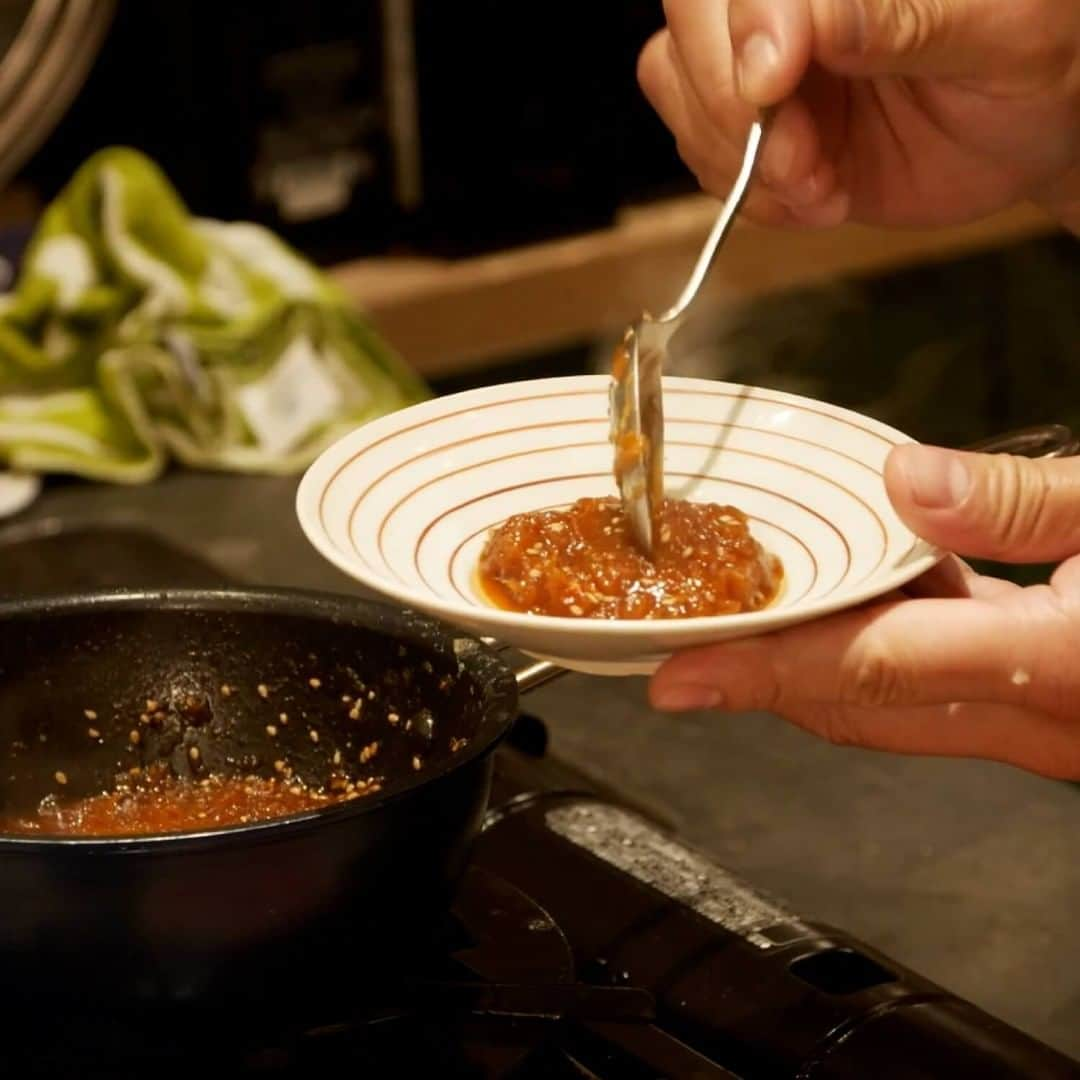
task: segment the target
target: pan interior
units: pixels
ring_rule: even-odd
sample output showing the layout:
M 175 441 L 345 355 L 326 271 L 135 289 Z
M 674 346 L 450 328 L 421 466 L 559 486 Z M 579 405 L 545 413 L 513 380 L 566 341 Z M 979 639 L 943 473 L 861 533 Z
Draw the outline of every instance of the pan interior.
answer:
M 480 752 L 503 732 L 512 711 L 512 678 L 487 654 L 423 622 L 364 606 L 264 601 L 248 593 L 239 598 L 156 597 L 106 603 L 46 601 L 0 619 L 0 815 L 32 815 L 44 797 L 71 800 L 112 788 L 118 774 L 164 762 L 176 776 L 198 780 L 211 775 L 274 777 L 283 761 L 306 784 L 323 787 L 335 773 L 379 781 L 377 800 L 419 783 Z

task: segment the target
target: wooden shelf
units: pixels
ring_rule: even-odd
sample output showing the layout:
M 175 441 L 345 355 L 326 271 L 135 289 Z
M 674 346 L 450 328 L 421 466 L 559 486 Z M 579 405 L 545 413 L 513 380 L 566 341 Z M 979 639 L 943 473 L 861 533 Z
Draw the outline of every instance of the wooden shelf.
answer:
M 370 258 L 342 264 L 331 272 L 413 368 L 430 378 L 479 368 L 504 358 L 572 344 L 619 330 L 644 309 L 662 307 L 675 298 L 718 211 L 715 199 L 692 195 L 626 211 L 611 229 L 458 261 L 418 258 Z M 1022 208 L 965 227 L 933 230 L 878 230 L 852 226 L 823 231 L 783 232 L 741 224 L 732 231 L 704 293 L 714 305 L 732 304 L 782 290 L 959 256 L 1056 229 L 1054 223 L 1036 210 Z

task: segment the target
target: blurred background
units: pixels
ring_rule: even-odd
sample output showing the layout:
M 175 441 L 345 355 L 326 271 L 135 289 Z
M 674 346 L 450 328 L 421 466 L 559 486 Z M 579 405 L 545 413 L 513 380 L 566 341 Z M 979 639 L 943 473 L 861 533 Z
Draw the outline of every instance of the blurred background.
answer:
M 0 209 L 9 260 L 14 260 L 38 213 L 94 150 L 117 144 L 137 147 L 159 163 L 195 214 L 264 223 L 310 258 L 338 275 L 409 363 L 439 390 L 547 371 L 584 371 L 606 362 L 608 340 L 636 311 L 668 302 L 713 214 L 636 85 L 634 69 L 641 43 L 663 23 L 657 0 L 509 5 L 483 0 L 451 5 L 403 0 L 212 3 L 207 0 L 2 0 L 0 8 Z M 677 361 L 686 373 L 724 375 L 825 397 L 873 413 L 923 439 L 956 444 L 1020 424 L 1078 420 L 1076 391 L 1078 247 L 1035 216 L 1022 211 L 980 228 L 926 236 L 853 230 L 823 238 L 751 234 L 718 269 L 709 308 Z
M 346 282 L 405 358 L 441 389 L 549 369 L 579 370 L 606 361 L 606 338 L 638 310 L 669 301 L 713 212 L 636 86 L 634 67 L 642 42 L 663 23 L 658 0 L 510 5 L 484 0 L 449 5 L 405 0 L 213 3 L 208 0 L 3 0 L 0 4 L 0 217 L 12 257 L 40 211 L 95 149 L 116 144 L 135 146 L 159 163 L 195 214 L 261 222 Z M 754 234 L 717 270 L 713 304 L 679 362 L 688 370 L 783 385 L 872 411 L 921 438 L 957 443 L 1020 423 L 1075 419 L 1076 395 L 1062 392 L 1076 363 L 1078 249 L 1024 211 L 977 229 L 924 237 L 852 230 L 822 239 Z M 452 332 L 439 325 L 440 303 L 461 302 Z
M 137 148 L 159 164 L 195 215 L 263 223 L 335 279 L 401 357 L 437 393 L 508 379 L 602 370 L 626 321 L 674 298 L 718 208 L 698 191 L 634 81 L 638 49 L 663 20 L 659 0 L 550 0 L 538 5 L 476 0 L 262 0 L 0 0 L 0 284 L 10 284 L 41 213 L 94 151 L 119 144 Z M 549 711 L 561 751 L 664 804 L 691 836 L 769 887 L 881 944 L 930 975 L 1072 1053 L 1079 1053 L 1077 958 L 1064 955 L 1079 889 L 1074 789 L 983 763 L 901 762 L 820 745 L 769 717 L 722 725 L 702 716 L 679 725 L 648 713 L 639 684 L 601 687 L 573 679 L 550 690 Z M 921 233 L 845 228 L 825 235 L 736 230 L 709 284 L 708 299 L 674 359 L 674 371 L 783 388 L 858 408 L 923 440 L 958 445 L 1023 425 L 1052 421 L 1080 426 L 1080 245 L 1025 208 L 967 228 Z M 170 477 L 135 493 L 54 475 L 43 500 L 6 537 L 21 544 L 35 529 L 108 522 L 155 531 L 248 581 L 339 587 L 296 535 L 290 509 L 295 480 Z M 43 586 L 57 564 L 24 547 L 22 585 L 0 545 L 0 592 Z M 85 582 L 96 581 L 85 537 L 62 553 L 70 570 L 86 551 Z M 1001 571 L 1026 581 L 1046 574 L 1037 567 Z

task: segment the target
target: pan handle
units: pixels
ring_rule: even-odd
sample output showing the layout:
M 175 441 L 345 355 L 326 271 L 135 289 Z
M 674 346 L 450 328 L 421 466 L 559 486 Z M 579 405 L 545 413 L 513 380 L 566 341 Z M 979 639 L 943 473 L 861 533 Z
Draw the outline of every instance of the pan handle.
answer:
M 1048 424 L 1024 428 L 986 439 L 969 445 L 966 450 L 982 453 L 1003 453 L 1036 458 L 1058 458 L 1075 456 L 1080 450 L 1080 441 L 1067 426 L 1059 424 Z
M 515 676 L 517 682 L 519 694 L 526 694 L 533 690 L 567 674 L 568 670 L 546 661 L 537 661 L 516 671 Z
M 1019 429 L 967 445 L 966 450 L 982 453 L 1004 453 L 1043 459 L 1071 457 L 1080 453 L 1080 441 L 1067 426 L 1059 424 L 1046 424 Z M 519 693 L 523 695 L 567 674 L 567 670 L 549 662 L 537 661 L 515 671 Z M 484 638 L 485 643 L 501 652 L 510 647 L 490 638 Z
M 542 661 L 536 661 L 514 671 L 519 694 L 524 695 L 553 680 L 568 674 L 568 670 L 550 662 Z M 501 654 L 510 650 L 511 646 L 494 638 L 482 636 L 481 641 L 490 648 Z

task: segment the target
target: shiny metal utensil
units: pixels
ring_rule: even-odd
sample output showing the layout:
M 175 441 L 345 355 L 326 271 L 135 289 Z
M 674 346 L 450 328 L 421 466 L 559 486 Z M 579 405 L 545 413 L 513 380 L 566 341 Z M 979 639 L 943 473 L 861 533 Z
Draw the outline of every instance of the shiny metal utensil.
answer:
M 653 549 L 653 521 L 663 497 L 663 452 L 664 432 L 662 377 L 669 342 L 696 296 L 747 194 L 767 127 L 768 114 L 764 114 L 751 125 L 741 169 L 702 250 L 688 282 L 674 305 L 656 319 L 647 312 L 627 330 L 612 367 L 612 383 L 610 393 L 610 439 L 614 446 L 614 472 L 623 508 L 638 546 L 651 557 Z

